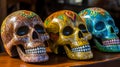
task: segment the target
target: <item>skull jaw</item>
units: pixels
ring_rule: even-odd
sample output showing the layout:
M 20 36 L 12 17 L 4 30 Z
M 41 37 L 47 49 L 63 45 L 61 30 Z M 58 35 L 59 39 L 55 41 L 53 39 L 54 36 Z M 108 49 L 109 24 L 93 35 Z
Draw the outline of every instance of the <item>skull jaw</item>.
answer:
M 64 48 L 68 57 L 71 59 L 80 60 L 87 60 L 93 58 L 93 53 L 91 51 L 81 52 L 73 52 L 66 46 L 64 46 Z
M 17 50 L 20 57 L 24 62 L 33 63 L 44 62 L 48 60 L 49 58 L 47 54 L 46 53 L 40 54 L 26 54 L 22 51 L 20 47 L 17 47 Z
M 7 53 L 8 53 L 9 56 L 13 58 L 18 56 L 18 51 L 17 53 L 16 47 L 12 48 L 12 50 L 5 45 L 4 46 L 5 48 Z
M 107 52 L 120 52 L 120 44 L 114 44 L 106 46 L 101 45 L 97 39 L 95 38 L 94 37 L 94 41 L 96 45 L 96 46 L 100 51 Z

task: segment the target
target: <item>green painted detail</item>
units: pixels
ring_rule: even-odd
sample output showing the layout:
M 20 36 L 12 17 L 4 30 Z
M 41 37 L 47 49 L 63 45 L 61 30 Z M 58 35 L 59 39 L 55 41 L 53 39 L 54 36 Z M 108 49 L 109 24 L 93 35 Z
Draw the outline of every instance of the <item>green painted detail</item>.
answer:
M 94 16 L 95 17 L 99 14 L 95 11 L 92 11 L 91 9 L 90 15 Z
M 2 30 L 0 30 L 0 33 L 4 31 Z
M 49 20 L 46 20 L 45 23 L 47 26 L 49 24 Z
M 64 20 L 64 19 L 63 15 L 61 15 L 56 18 L 63 20 Z
M 27 11 L 23 11 L 23 12 L 19 14 L 22 16 L 28 18 L 32 18 L 37 15 L 38 14 L 36 14 L 33 12 Z

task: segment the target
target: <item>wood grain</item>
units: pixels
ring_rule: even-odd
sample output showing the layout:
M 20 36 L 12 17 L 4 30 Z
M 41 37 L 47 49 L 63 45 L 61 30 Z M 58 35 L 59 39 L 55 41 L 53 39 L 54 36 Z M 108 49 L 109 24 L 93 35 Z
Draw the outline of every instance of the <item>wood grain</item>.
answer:
M 116 65 L 119 67 L 120 67 L 119 63 L 120 61 L 120 53 L 104 53 L 97 50 L 96 49 L 92 50 L 94 54 L 94 58 L 93 59 L 80 61 L 76 60 L 72 60 L 68 58 L 66 57 L 68 56 L 63 55 L 59 56 L 61 55 L 56 55 L 52 53 L 51 52 L 47 47 L 47 51 L 50 58 L 49 59 L 47 62 L 32 64 L 23 62 L 23 61 L 19 59 L 21 58 L 12 58 L 7 55 L 7 53 L 3 52 L 5 53 L 0 53 L 0 66 L 3 67 L 65 67 L 74 66 L 81 67 L 79 66 L 83 67 L 81 66 L 85 67 L 87 66 L 91 67 L 89 66 L 93 67 L 97 65 L 97 67 L 101 65 L 101 66 L 106 65 L 110 67 L 112 67 L 111 65 L 115 66 Z M 109 63 L 106 63 L 107 62 Z M 99 64 L 100 63 L 102 64 Z M 107 64 L 104 64 L 105 63 Z

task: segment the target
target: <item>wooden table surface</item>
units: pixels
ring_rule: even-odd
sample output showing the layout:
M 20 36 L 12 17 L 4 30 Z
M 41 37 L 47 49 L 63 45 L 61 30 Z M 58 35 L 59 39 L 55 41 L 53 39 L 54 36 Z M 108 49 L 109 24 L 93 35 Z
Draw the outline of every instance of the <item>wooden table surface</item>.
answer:
M 89 60 L 80 61 L 74 60 L 70 60 L 72 59 L 67 58 L 67 56 L 62 56 L 56 55 L 48 51 L 48 54 L 50 58 L 49 59 L 47 62 L 41 63 L 32 64 L 26 63 L 21 60 L 19 59 L 21 58 L 12 58 L 7 55 L 7 53 L 3 52 L 4 53 L 0 53 L 0 67 L 67 67 L 71 66 L 80 67 L 114 67 L 112 66 L 116 67 L 120 67 L 120 53 L 104 53 L 97 50 L 92 50 L 94 54 L 94 58 Z

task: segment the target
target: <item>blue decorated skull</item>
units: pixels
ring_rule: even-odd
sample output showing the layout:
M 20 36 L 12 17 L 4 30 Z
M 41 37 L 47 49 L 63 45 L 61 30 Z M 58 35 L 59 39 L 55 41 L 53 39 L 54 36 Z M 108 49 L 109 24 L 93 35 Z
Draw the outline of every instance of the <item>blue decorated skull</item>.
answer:
M 116 35 L 119 33 L 119 29 L 115 26 L 115 23 L 113 19 L 109 13 L 105 10 L 101 8 L 93 7 L 95 8 L 88 8 L 84 10 L 79 13 L 79 16 L 85 21 L 89 31 L 92 33 L 93 37 L 93 39 L 98 49 L 104 52 L 120 52 L 120 41 L 118 36 Z

